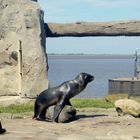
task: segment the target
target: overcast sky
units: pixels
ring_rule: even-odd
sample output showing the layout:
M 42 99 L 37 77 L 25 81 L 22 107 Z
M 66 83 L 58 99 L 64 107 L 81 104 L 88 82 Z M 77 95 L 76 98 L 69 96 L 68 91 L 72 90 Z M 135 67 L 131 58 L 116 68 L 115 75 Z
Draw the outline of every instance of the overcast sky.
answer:
M 80 21 L 98 22 L 103 21 L 108 21 L 129 20 L 140 20 L 140 0 L 69 0 L 71 1 L 63 0 L 38 0 L 45 14 L 45 21 L 47 22 L 68 23 Z M 136 48 L 140 48 L 140 37 L 92 37 L 78 38 L 74 38 L 68 37 L 70 38 L 48 38 L 47 41 L 47 53 L 76 53 L 97 54 L 133 54 Z

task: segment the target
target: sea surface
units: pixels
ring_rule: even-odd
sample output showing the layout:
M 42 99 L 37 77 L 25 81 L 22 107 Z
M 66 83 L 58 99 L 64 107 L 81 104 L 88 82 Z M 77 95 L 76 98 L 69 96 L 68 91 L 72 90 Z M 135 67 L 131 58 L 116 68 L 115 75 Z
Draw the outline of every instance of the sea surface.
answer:
M 66 81 L 74 79 L 79 73 L 84 72 L 91 74 L 95 76 L 95 80 L 93 82 L 89 83 L 85 90 L 77 96 L 75 97 L 85 98 L 89 98 L 96 97 L 94 98 L 103 97 L 107 95 L 108 95 L 108 80 L 117 77 L 133 77 L 134 73 L 134 59 L 133 57 L 119 56 L 106 56 L 78 55 L 48 55 L 49 69 L 48 78 L 49 76 L 49 86 L 52 87 L 59 85 L 63 82 Z

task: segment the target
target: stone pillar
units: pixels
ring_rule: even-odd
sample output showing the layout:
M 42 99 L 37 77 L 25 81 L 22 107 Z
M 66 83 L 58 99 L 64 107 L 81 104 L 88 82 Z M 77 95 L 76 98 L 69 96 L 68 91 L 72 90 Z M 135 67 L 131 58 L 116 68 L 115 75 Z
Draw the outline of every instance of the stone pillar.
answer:
M 45 51 L 46 37 L 44 27 L 44 14 L 40 7 L 37 3 L 30 0 L 4 0 L 0 2 L 0 60 L 0 73 L 1 77 L 0 92 L 0 96 L 16 96 L 32 98 L 36 97 L 39 93 L 48 87 L 47 70 L 47 59 Z M 21 46 L 19 45 L 19 41 L 21 41 Z M 21 80 L 19 76 L 21 72 Z

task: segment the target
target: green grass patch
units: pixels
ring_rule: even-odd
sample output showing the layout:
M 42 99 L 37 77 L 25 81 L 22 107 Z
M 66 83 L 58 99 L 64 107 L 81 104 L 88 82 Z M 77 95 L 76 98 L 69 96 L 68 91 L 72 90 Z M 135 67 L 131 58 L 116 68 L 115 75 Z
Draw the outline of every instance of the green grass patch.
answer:
M 113 108 L 114 106 L 115 99 L 116 100 L 125 98 L 129 98 L 125 95 L 110 95 L 106 97 L 105 96 L 105 100 L 104 98 L 100 99 L 88 98 L 75 98 L 71 99 L 71 104 L 76 108 L 93 108 L 91 107 L 98 108 Z M 22 113 L 29 112 L 33 112 L 34 108 L 34 103 L 28 103 L 28 104 L 12 105 L 6 107 L 2 107 L 1 105 L 0 109 L 0 113 L 9 113 L 13 114 Z M 140 102 L 140 97 L 132 97 L 129 99 L 133 99 L 139 102 Z
M 71 99 L 71 101 L 72 105 L 76 108 L 88 108 L 92 107 L 101 108 L 110 108 L 114 107 L 114 104 L 111 102 L 106 102 L 105 99 Z M 5 107 L 0 107 L 0 113 L 9 113 L 13 114 L 22 113 L 29 112 L 33 112 L 34 108 L 34 104 L 32 103 L 33 104 L 29 103 L 31 104 L 24 104 L 16 105 L 12 105 Z
M 92 107 L 99 108 L 113 108 L 114 106 L 115 105 L 111 102 L 108 102 L 104 99 L 72 99 L 71 101 L 72 105 L 76 108 L 88 108 Z
M 31 112 L 33 111 L 33 104 L 21 104 L 19 105 L 12 105 L 5 107 L 0 107 L 0 113 L 9 113 L 14 114 L 18 113 Z

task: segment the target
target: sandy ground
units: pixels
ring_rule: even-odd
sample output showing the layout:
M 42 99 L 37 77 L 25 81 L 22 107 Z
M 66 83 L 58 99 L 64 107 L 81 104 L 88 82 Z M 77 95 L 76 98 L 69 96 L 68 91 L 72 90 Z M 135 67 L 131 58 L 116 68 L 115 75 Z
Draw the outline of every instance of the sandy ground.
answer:
M 140 140 L 140 118 L 134 118 L 130 116 L 126 116 L 118 117 L 116 111 L 115 113 L 115 109 L 97 109 L 91 108 L 93 109 L 81 109 L 77 111 L 77 115 L 78 119 L 77 120 L 70 123 L 57 123 L 41 121 L 32 120 L 32 113 L 29 113 L 17 115 L 1 114 L 0 116 L 2 120 L 2 123 L 3 127 L 7 129 L 7 133 L 3 135 L 0 135 L 0 140 Z

